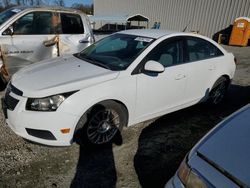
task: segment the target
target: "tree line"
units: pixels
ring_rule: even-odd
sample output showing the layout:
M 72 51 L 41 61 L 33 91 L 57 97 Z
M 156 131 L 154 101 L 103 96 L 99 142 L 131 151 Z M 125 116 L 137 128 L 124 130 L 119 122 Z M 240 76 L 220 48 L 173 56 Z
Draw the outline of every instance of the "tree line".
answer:
M 3 0 L 1 1 L 0 2 L 0 12 L 1 12 L 6 9 L 10 8 L 14 6 L 40 6 L 44 5 L 55 6 L 60 6 L 64 7 L 65 5 L 65 4 L 64 0 L 52 0 L 54 1 L 48 0 L 12 0 Z M 71 7 L 77 9 L 81 10 L 82 11 L 87 14 L 93 14 L 93 4 L 89 5 L 82 4 L 76 3 L 71 6 Z

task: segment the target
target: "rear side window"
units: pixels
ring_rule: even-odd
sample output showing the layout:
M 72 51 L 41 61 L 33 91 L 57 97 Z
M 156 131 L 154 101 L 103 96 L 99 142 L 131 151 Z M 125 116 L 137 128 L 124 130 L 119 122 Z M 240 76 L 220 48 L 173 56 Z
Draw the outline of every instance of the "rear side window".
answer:
M 62 30 L 62 34 L 82 34 L 84 33 L 84 29 L 81 17 L 79 16 L 81 15 L 73 14 L 61 13 L 61 20 Z
M 189 61 L 195 61 L 207 59 L 220 56 L 224 54 L 215 46 L 211 43 L 203 39 L 193 37 L 189 37 L 188 39 L 187 37 L 187 52 L 189 57 Z
M 47 34 L 52 34 L 53 32 L 52 24 L 51 23 L 52 17 L 52 13 L 50 12 L 33 12 L 25 15 L 19 19 L 13 24 L 13 28 L 14 34 L 19 35 L 28 35 Z

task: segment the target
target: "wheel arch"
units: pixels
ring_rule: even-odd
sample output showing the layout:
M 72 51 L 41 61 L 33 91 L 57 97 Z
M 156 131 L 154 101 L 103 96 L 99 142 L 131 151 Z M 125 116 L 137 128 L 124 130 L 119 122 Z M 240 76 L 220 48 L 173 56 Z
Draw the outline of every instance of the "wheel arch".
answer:
M 116 103 L 122 106 L 123 109 L 126 114 L 127 121 L 126 126 L 128 125 L 129 117 L 129 112 L 127 107 L 124 103 L 119 100 L 115 99 L 104 99 L 106 100 L 102 100 L 98 102 L 93 103 L 95 104 L 90 105 L 90 107 L 82 114 L 75 127 L 74 132 L 80 128 L 81 128 L 83 127 L 78 127 L 79 122 L 83 116 L 87 116 L 87 114 L 91 112 L 93 109 L 98 107 L 98 105 L 101 105 L 99 104 L 111 101 Z
M 95 103 L 85 111 L 79 119 L 76 125 L 75 126 L 73 135 L 72 140 L 75 141 L 79 135 L 78 136 L 79 131 L 83 128 L 84 124 L 87 120 L 89 114 L 94 110 L 104 103 L 110 102 L 114 102 L 122 107 L 122 109 L 126 114 L 126 125 L 125 125 L 127 128 L 128 124 L 129 116 L 129 112 L 127 107 L 124 103 L 119 100 L 113 99 L 106 99 Z
M 90 112 L 88 111 L 91 110 L 100 104 L 103 103 L 111 101 L 116 103 L 120 105 L 121 105 L 121 106 L 126 114 L 127 122 L 126 121 L 126 126 L 128 125 L 129 119 L 129 112 L 127 107 L 124 103 L 119 100 L 115 99 L 106 99 L 104 100 L 103 100 L 99 102 L 96 103 L 89 108 L 86 112 Z
M 222 78 L 225 78 L 227 82 L 227 87 L 228 87 L 231 81 L 230 76 L 226 74 L 222 74 L 224 75 L 219 76 L 216 80 L 211 83 L 211 86 L 209 92 L 215 87 L 219 84 L 219 80 Z

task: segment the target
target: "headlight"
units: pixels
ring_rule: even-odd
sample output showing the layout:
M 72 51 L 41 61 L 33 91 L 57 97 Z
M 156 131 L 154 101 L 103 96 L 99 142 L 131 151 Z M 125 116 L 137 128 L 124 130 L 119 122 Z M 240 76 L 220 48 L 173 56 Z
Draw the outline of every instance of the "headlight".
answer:
M 186 188 L 207 188 L 207 186 L 203 181 L 188 165 L 185 158 L 181 164 L 178 170 L 178 176 Z
M 55 95 L 43 98 L 29 98 L 26 105 L 26 110 L 37 111 L 56 111 L 63 101 L 72 94 L 75 92 L 69 92 L 71 93 L 67 93 Z

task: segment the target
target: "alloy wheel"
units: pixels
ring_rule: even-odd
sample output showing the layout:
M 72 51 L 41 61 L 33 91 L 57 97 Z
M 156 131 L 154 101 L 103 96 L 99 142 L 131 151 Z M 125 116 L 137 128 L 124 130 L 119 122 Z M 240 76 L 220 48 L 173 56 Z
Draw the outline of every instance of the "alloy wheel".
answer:
M 87 134 L 88 138 L 92 143 L 97 144 L 104 144 L 110 142 L 117 132 L 120 124 L 120 120 L 119 116 L 117 112 L 111 109 L 105 109 L 95 113 L 90 120 L 87 129 Z

